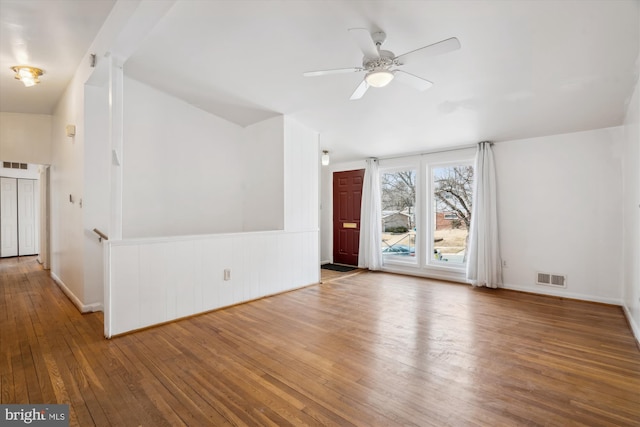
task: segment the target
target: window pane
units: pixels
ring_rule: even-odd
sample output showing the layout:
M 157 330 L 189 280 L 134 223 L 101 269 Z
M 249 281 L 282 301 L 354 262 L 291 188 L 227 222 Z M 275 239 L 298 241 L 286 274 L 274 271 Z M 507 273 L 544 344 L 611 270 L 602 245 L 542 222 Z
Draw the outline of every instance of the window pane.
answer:
M 407 169 L 399 171 L 381 173 L 382 231 L 382 252 L 384 260 L 393 260 L 416 263 L 416 229 L 415 225 L 416 185 L 416 169 Z
M 468 165 L 456 165 L 452 166 L 437 167 L 432 169 L 433 189 L 434 220 L 433 229 L 433 262 L 460 265 L 466 263 L 466 250 L 468 238 L 468 232 L 471 218 L 472 198 L 473 166 Z

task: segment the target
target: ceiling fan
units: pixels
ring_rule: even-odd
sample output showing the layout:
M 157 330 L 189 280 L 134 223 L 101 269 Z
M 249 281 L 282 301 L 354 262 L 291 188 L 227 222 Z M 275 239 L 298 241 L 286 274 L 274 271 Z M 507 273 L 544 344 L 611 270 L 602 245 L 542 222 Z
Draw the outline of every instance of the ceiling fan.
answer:
M 398 69 L 409 59 L 415 55 L 436 55 L 456 50 L 461 47 L 460 43 L 457 38 L 453 37 L 414 50 L 397 56 L 392 52 L 380 49 L 386 38 L 386 34 L 382 31 L 370 33 L 366 28 L 354 28 L 348 30 L 364 54 L 362 66 L 349 68 L 324 70 L 305 72 L 304 76 L 308 77 L 355 72 L 366 72 L 364 79 L 358 86 L 349 99 L 356 100 L 361 98 L 371 86 L 379 88 L 388 85 L 392 80 L 396 79 L 421 91 L 425 90 L 431 87 L 433 83 L 420 77 Z

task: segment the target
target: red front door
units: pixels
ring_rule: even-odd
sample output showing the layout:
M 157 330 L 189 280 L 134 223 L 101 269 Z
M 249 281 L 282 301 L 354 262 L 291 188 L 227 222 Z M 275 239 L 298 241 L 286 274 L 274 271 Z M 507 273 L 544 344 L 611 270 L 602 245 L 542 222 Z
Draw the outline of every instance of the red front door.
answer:
M 362 190 L 365 169 L 341 172 L 335 172 L 333 175 L 333 225 L 334 223 L 333 253 L 334 263 L 358 266 L 358 260 L 361 204 Z

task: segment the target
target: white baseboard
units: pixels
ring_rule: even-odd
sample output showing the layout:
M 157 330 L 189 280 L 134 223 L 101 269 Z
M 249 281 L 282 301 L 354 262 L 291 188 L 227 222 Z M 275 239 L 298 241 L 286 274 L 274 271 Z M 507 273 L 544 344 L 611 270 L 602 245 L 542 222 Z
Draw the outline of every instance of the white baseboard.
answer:
M 537 294 L 553 296 L 592 302 L 621 306 L 623 305 L 622 300 L 617 298 L 612 298 L 596 296 L 585 294 L 569 292 L 562 288 L 557 290 L 549 287 L 543 286 L 536 287 L 528 286 L 521 286 L 509 284 L 503 284 L 501 288 Z
M 81 312 L 85 313 L 90 312 L 99 312 L 97 311 L 103 312 L 104 308 L 102 303 L 92 303 L 94 304 L 82 305 L 85 309 Z
M 54 272 L 49 272 L 52 278 L 60 288 L 63 292 L 69 299 L 78 309 L 82 313 L 86 313 L 98 311 L 103 311 L 103 303 L 95 303 L 86 305 L 81 302 L 77 297 L 66 285 Z
M 623 310 L 629 324 L 631 328 L 632 332 L 638 343 L 640 346 L 640 325 L 637 324 L 631 314 L 631 313 L 626 305 L 623 305 Z

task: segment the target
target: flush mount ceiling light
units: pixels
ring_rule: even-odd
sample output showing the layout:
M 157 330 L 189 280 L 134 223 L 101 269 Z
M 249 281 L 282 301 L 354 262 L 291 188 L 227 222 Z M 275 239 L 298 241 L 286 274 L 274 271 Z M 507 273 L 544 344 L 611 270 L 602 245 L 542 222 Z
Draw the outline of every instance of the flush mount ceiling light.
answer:
M 44 72 L 43 70 L 38 68 L 27 66 L 15 66 L 10 68 L 16 73 L 15 78 L 23 82 L 26 87 L 30 87 L 35 85 L 39 83 L 39 76 L 42 76 Z
M 394 76 L 393 72 L 386 70 L 375 70 L 368 73 L 365 77 L 365 81 L 371 86 L 378 88 L 383 87 L 389 84 L 393 80 Z

